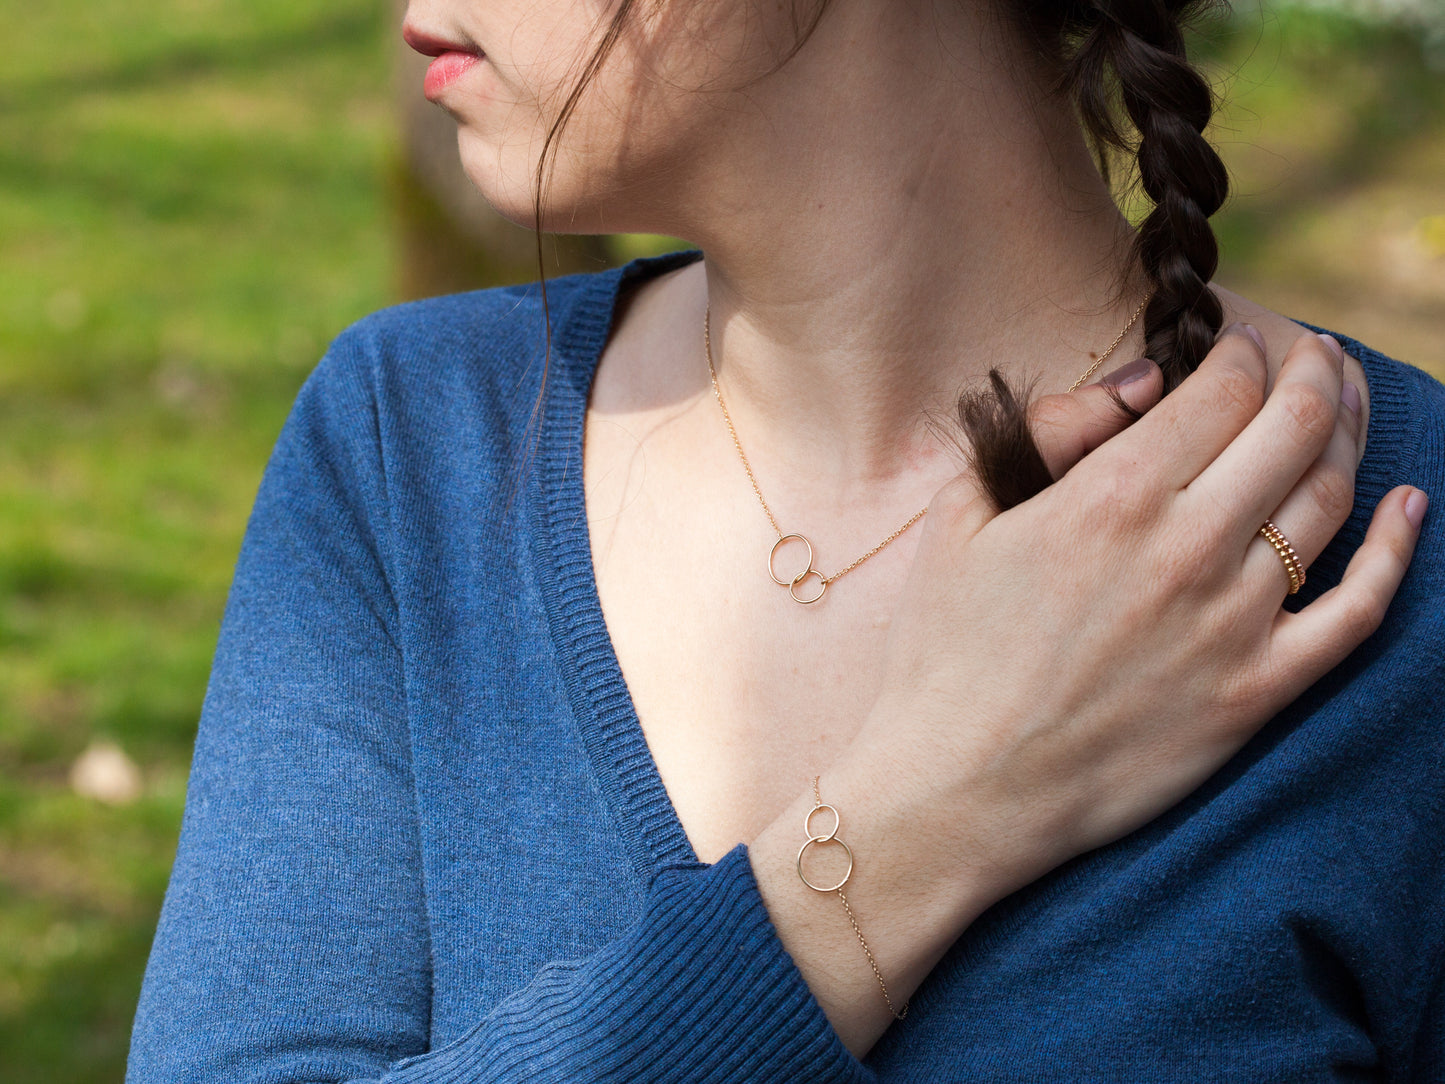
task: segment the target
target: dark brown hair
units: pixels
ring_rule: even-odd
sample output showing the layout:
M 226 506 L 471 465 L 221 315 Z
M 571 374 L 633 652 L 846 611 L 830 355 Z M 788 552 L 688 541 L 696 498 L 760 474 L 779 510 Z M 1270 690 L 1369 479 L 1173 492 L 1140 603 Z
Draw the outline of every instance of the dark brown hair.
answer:
M 1223 163 L 1204 135 L 1215 108 L 1210 86 L 1188 60 L 1183 31 L 1192 19 L 1228 7 L 1228 0 L 995 0 L 1057 71 L 1058 89 L 1072 96 L 1106 179 L 1113 154 L 1132 159 L 1140 188 L 1154 206 L 1138 229 L 1134 254 L 1153 291 L 1144 315 L 1145 355 L 1160 365 L 1169 391 L 1202 362 L 1223 323 L 1220 302 L 1207 286 L 1218 264 L 1218 247 L 1209 220 L 1228 195 L 1228 177 Z M 1052 481 L 1027 424 L 1028 393 L 1013 390 L 998 370 L 992 370 L 987 387 L 961 396 L 956 411 L 971 462 L 982 486 L 1001 510 L 1013 506 L 1042 490 Z M 639 0 L 619 0 L 594 50 L 549 129 L 537 167 L 534 206 L 543 307 L 547 310 L 541 234 L 544 200 L 557 139 L 595 75 L 615 47 Z M 806 19 L 795 14 L 795 44 L 777 66 L 784 64 L 805 44 L 831 0 L 816 0 Z
M 1154 206 L 1137 231 L 1134 254 L 1153 291 L 1144 316 L 1145 354 L 1163 369 L 1166 393 L 1197 367 L 1212 346 L 1224 316 L 1218 299 L 1207 287 L 1218 265 L 1218 246 L 1209 221 L 1228 195 L 1228 173 L 1204 133 L 1214 113 L 1214 99 L 1208 84 L 1187 59 L 1184 30 L 1191 20 L 1227 8 L 1227 0 L 1000 0 L 1059 71 L 1059 89 L 1071 93 L 1106 178 L 1112 152 L 1132 157 L 1140 188 Z M 1051 482 L 1026 421 L 1026 396 L 1011 394 L 997 370 L 990 373 L 990 388 L 961 396 L 957 411 L 976 474 L 998 508 L 1005 509 L 1033 496 Z

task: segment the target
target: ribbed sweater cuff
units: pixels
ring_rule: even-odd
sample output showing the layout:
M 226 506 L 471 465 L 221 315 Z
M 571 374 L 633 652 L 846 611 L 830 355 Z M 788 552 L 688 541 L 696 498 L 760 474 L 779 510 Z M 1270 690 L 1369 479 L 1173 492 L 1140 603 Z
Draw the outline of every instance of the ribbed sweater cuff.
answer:
M 441 1050 L 399 1063 L 385 1079 L 390 1084 L 472 1084 L 484 1081 L 677 1081 L 692 1084 L 801 1084 L 805 1082 L 864 1084 L 874 1078 L 843 1046 L 779 939 L 764 906 L 744 847 L 740 846 L 714 865 L 667 869 L 657 877 L 643 917 L 625 935 L 584 960 L 549 965 L 526 988 L 506 1000 L 464 1037 Z

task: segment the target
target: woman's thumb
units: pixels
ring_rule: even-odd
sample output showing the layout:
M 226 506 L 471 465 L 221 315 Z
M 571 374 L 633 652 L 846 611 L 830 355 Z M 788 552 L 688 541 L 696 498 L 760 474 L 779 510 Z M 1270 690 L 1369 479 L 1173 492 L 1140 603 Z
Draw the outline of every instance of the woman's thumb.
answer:
M 1036 400 L 1029 409 L 1029 424 L 1040 453 L 1052 476 L 1056 481 L 1086 455 L 1120 432 L 1159 401 L 1163 392 L 1163 375 L 1158 366 L 1147 358 L 1141 358 L 1101 378 L 1098 383 L 1087 385 L 1075 391 L 1047 396 Z

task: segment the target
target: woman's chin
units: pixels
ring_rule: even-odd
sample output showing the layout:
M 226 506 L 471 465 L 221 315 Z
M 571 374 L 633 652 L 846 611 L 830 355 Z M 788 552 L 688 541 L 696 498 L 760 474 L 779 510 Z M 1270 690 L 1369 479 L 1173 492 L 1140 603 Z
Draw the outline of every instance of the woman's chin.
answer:
M 463 163 L 466 174 L 486 202 L 502 217 L 519 226 L 529 230 L 537 227 L 535 196 L 535 174 L 530 171 L 517 176 L 498 169 L 494 157 L 488 162 L 470 161 L 464 152 Z M 559 173 L 547 189 L 541 226 L 545 232 L 580 234 L 618 232 L 618 226 L 608 223 L 597 201 L 583 198 L 584 194 Z
M 522 166 L 511 168 L 501 158 L 496 147 L 475 138 L 462 126 L 459 135 L 459 148 L 463 170 L 474 187 L 491 207 L 509 221 L 529 229 L 535 225 L 534 195 L 534 178 L 529 168 Z

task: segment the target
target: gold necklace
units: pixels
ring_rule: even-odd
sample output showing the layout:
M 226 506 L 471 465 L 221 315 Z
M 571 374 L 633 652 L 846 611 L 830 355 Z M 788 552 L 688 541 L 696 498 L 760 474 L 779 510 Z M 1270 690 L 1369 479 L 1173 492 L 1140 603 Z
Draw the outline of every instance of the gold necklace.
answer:
M 710 332 L 710 305 L 705 309 L 704 330 L 704 349 L 714 394 L 754 492 L 778 537 L 770 551 L 767 564 L 769 576 L 775 583 L 787 588 L 790 596 L 799 604 L 810 605 L 821 600 L 830 585 L 875 555 L 904 533 L 929 511 L 926 505 L 869 551 L 833 575 L 825 576 L 813 566 L 813 546 L 803 534 L 783 532 L 762 494 L 727 410 L 718 382 L 712 356 Z M 778 549 L 793 539 L 803 542 L 807 552 L 807 567 L 789 580 L 777 576 L 775 565 Z M 1124 327 L 1109 346 L 1069 388 L 1070 392 L 1078 389 L 1112 354 L 1128 335 L 1151 298 L 1151 294 L 1145 296 Z M 817 593 L 810 597 L 801 596 L 797 589 L 815 576 L 820 584 Z

